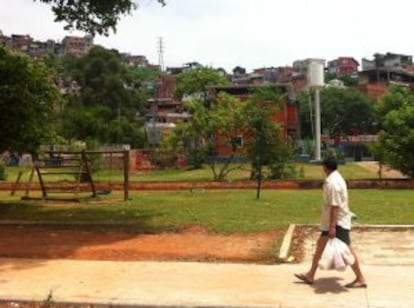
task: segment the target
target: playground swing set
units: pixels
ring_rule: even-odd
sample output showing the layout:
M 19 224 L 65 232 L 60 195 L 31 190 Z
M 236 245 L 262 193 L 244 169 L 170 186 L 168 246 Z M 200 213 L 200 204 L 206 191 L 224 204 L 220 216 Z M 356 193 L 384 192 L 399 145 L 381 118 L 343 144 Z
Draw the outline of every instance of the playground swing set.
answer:
M 25 190 L 25 195 L 21 198 L 24 200 L 41 200 L 80 201 L 91 198 L 96 198 L 100 195 L 109 195 L 112 191 L 112 182 L 108 183 L 105 188 L 98 189 L 92 177 L 91 162 L 90 155 L 98 155 L 110 154 L 110 164 L 112 164 L 112 154 L 123 155 L 124 182 L 123 185 L 124 197 L 124 201 L 129 200 L 129 151 L 49 151 L 45 153 L 49 156 L 36 159 L 33 164 Z M 36 197 L 30 194 L 35 190 L 33 185 L 35 174 L 37 176 L 41 191 L 41 197 Z M 19 174 L 14 187 L 17 187 L 21 178 L 21 174 Z M 13 189 L 12 194 L 15 194 Z

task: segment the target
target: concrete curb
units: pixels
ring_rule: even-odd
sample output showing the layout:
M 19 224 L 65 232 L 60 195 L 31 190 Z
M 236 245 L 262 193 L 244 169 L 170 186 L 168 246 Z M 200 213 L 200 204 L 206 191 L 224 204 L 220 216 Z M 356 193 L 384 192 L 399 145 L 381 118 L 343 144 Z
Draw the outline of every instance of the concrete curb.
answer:
M 362 224 L 358 224 L 354 223 L 352 226 L 352 229 L 367 228 L 377 229 L 381 228 L 386 229 L 400 228 L 402 229 L 407 228 L 409 229 L 414 228 L 414 224 L 408 225 L 377 225 L 365 224 L 367 225 Z M 316 224 L 298 224 L 295 226 L 300 227 L 312 227 L 317 228 L 320 226 Z
M 286 262 L 289 255 L 290 247 L 291 247 L 292 239 L 295 228 L 295 224 L 290 224 L 284 236 L 282 244 L 279 252 L 278 259 L 279 261 Z

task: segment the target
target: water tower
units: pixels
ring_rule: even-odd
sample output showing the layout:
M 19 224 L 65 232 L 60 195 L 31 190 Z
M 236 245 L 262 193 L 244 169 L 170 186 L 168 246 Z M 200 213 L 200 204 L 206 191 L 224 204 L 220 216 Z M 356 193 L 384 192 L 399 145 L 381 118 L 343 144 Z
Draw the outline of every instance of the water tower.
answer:
M 313 89 L 315 93 L 315 158 L 316 162 L 321 160 L 321 123 L 320 100 L 320 90 L 324 85 L 324 74 L 325 60 L 321 59 L 308 59 L 308 83 L 309 89 Z

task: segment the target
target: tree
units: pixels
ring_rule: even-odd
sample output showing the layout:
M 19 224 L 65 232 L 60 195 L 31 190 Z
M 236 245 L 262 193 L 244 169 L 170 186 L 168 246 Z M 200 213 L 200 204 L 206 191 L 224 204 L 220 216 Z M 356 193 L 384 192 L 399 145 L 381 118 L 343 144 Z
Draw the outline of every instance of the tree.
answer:
M 68 97 L 68 103 L 65 107 L 63 120 L 65 124 L 62 132 L 67 139 L 81 139 L 92 138 L 104 143 L 128 143 L 132 145 L 142 147 L 145 140 L 141 129 L 142 123 L 137 122 L 137 112 L 142 111 L 145 105 L 147 97 L 141 83 L 136 81 L 131 71 L 122 63 L 121 58 L 117 51 L 105 49 L 99 46 L 94 46 L 87 55 L 78 59 L 71 67 L 70 77 L 75 81 L 79 88 L 79 92 Z
M 375 129 L 373 128 L 374 120 L 373 105 L 369 97 L 354 89 L 350 88 L 342 88 L 328 87 L 321 90 L 321 125 L 323 133 L 333 137 L 333 136 L 358 134 L 371 132 Z M 299 96 L 300 106 L 300 114 L 302 138 L 308 138 L 312 137 L 314 116 L 313 109 L 313 98 L 306 93 Z
M 0 46 L 0 150 L 11 149 L 22 152 L 27 151 L 33 153 L 37 150 L 38 145 L 49 140 L 54 131 L 53 111 L 55 103 L 59 102 L 60 96 L 59 92 L 53 81 L 54 77 L 52 73 L 44 64 L 39 61 L 33 60 L 26 55 L 14 52 Z
M 191 123 L 180 123 L 174 131 L 174 148 L 180 149 L 180 145 L 192 162 L 192 157 L 197 157 L 199 165 L 203 162 L 207 162 L 212 170 L 214 180 L 223 180 L 232 170 L 239 169 L 243 166 L 233 164 L 237 156 L 246 157 L 250 160 L 254 174 L 260 173 L 261 167 L 267 165 L 271 171 L 270 178 L 284 178 L 288 173 L 287 163 L 292 159 L 292 152 L 289 144 L 282 134 L 280 125 L 273 120 L 275 112 L 279 109 L 282 96 L 275 87 L 263 87 L 252 90 L 250 99 L 244 102 L 236 97 L 223 92 L 219 93 L 212 107 L 207 107 L 195 100 L 187 101 L 186 106 L 193 115 Z M 228 154 L 224 157 L 218 157 L 217 151 L 219 147 L 227 150 Z
M 110 30 L 116 32 L 116 27 L 119 20 L 120 16 L 129 14 L 137 8 L 135 1 L 129 0 L 106 0 L 108 1 L 92 0 L 32 0 L 35 1 L 39 1 L 51 5 L 51 8 L 55 16 L 55 22 L 63 22 L 67 23 L 64 27 L 65 30 L 74 30 L 74 29 L 86 32 L 92 35 L 98 34 L 107 36 Z M 160 4 L 165 5 L 165 0 L 157 0 Z
M 176 88 L 175 95 L 176 98 L 181 100 L 185 95 L 196 95 L 206 106 L 210 104 L 208 100 L 208 86 L 216 86 L 223 85 L 228 83 L 227 79 L 214 69 L 209 67 L 202 67 L 187 71 L 178 75 Z
M 246 69 L 240 66 L 236 66 L 232 71 L 234 75 L 245 75 L 246 73 Z
M 247 129 L 245 134 L 249 136 L 248 151 L 248 156 L 252 166 L 252 172 L 253 176 L 261 180 L 262 174 L 262 167 L 267 166 L 270 171 L 269 177 L 275 179 L 284 178 L 291 175 L 292 171 L 289 165 L 293 157 L 293 152 L 288 140 L 283 136 L 281 126 L 273 119 L 275 114 L 281 107 L 281 103 L 283 96 L 279 89 L 271 86 L 253 89 L 251 96 L 246 105 L 244 112 L 247 122 Z
M 199 67 L 180 74 L 178 74 L 175 95 L 176 99 L 182 100 L 186 94 L 190 98 L 187 102 L 186 107 L 192 112 L 193 116 L 191 124 L 187 124 L 179 125 L 175 130 L 176 140 L 179 140 L 186 145 L 188 155 L 190 164 L 196 168 L 200 168 L 205 161 L 207 156 L 213 152 L 215 131 L 213 126 L 215 121 L 211 118 L 214 113 L 211 99 L 208 93 L 208 87 L 226 84 L 229 81 L 214 69 L 209 67 Z M 214 164 L 212 168 L 214 175 L 214 179 L 223 177 L 216 174 Z
M 207 162 L 213 173 L 213 180 L 223 181 L 228 174 L 239 166 L 233 167 L 231 164 L 239 149 L 239 145 L 236 141 L 246 128 L 246 120 L 244 112 L 244 104 L 240 100 L 233 96 L 220 92 L 215 103 L 209 108 L 197 100 L 191 100 L 186 103 L 186 107 L 192 114 L 192 121 L 188 123 L 181 123 L 175 128 L 172 140 L 176 149 L 181 146 L 189 158 L 190 163 L 195 167 L 201 167 L 202 163 Z M 226 147 L 230 152 L 229 156 L 224 159 L 222 164 L 218 164 L 217 147 Z
M 390 87 L 388 93 L 380 99 L 376 105 L 374 110 L 377 121 L 381 129 L 381 120 L 390 112 L 394 110 L 398 110 L 403 107 L 409 102 L 414 101 L 414 96 L 408 88 L 401 86 L 395 85 Z
M 389 93 L 379 100 L 376 110 L 377 111 L 378 119 L 381 124 L 382 128 L 380 132 L 380 144 L 385 161 L 392 167 L 411 177 L 414 177 L 414 97 L 408 88 L 399 86 L 395 86 L 390 89 Z
M 350 87 L 358 85 L 358 76 L 352 76 L 348 75 L 338 76 L 337 77 L 335 73 L 326 73 L 325 76 L 325 83 L 329 83 L 331 81 L 336 79 L 342 81 L 346 87 Z

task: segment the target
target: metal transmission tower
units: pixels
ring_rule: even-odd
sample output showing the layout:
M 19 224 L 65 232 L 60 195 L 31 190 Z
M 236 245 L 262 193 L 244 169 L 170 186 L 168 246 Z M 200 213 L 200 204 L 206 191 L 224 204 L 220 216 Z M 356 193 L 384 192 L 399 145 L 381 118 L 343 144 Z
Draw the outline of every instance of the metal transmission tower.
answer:
M 164 44 L 163 39 L 161 36 L 158 41 L 158 47 L 159 63 L 158 62 L 161 71 L 163 71 L 165 70 L 164 63 Z

